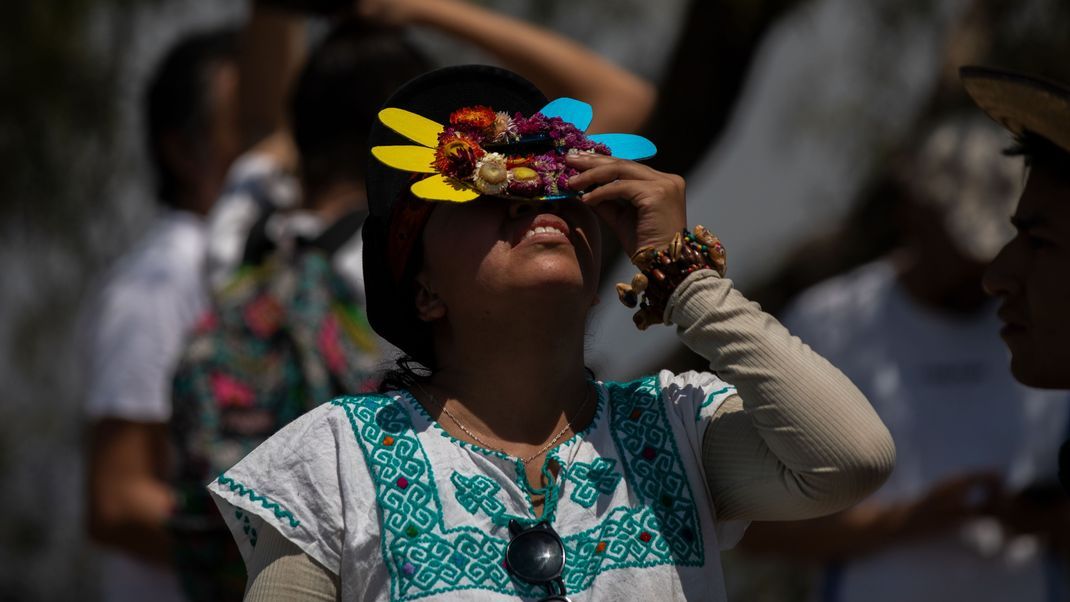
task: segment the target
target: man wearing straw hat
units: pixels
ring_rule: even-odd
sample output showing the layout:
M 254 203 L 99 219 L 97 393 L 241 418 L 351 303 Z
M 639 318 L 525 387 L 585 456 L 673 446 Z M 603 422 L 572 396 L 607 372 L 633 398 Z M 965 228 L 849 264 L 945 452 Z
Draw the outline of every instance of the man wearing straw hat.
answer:
M 1023 74 L 981 67 L 963 67 L 960 74 L 967 92 L 984 111 L 1015 135 L 1017 143 L 1008 153 L 1024 156 L 1028 172 L 1027 184 L 1011 220 L 1019 234 L 1002 249 L 985 274 L 984 286 L 989 293 L 1002 299 L 998 315 L 1004 323 L 1001 334 L 1011 353 L 1011 370 L 1016 379 L 1029 386 L 1053 389 L 1070 389 L 1070 280 L 1070 87 Z M 1060 478 L 1065 488 L 1070 489 L 1070 445 L 1064 444 L 1060 456 Z
M 999 314 L 1005 325 L 1001 333 L 1011 352 L 1011 369 L 1015 377 L 1026 385 L 1043 388 L 1070 389 L 1070 276 L 1070 88 L 1029 76 L 980 67 L 964 67 L 961 73 L 966 90 L 982 109 L 1016 136 L 1017 143 L 1010 153 L 1024 156 L 1028 170 L 1028 181 L 1012 220 L 1019 233 L 1000 253 L 987 270 L 984 283 L 988 293 L 1003 299 Z

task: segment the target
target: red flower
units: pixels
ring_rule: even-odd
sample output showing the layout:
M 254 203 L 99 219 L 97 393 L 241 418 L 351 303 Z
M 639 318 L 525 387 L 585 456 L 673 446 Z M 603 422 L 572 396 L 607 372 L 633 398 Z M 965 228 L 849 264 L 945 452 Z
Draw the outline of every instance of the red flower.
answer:
M 474 106 L 459 109 L 450 115 L 450 123 L 455 126 L 476 131 L 488 129 L 493 125 L 497 114 L 490 108 L 485 106 Z
M 470 137 L 454 130 L 448 130 L 440 136 L 438 148 L 436 149 L 434 167 L 442 175 L 459 179 L 468 179 L 473 173 L 476 163 L 485 153 L 478 143 Z

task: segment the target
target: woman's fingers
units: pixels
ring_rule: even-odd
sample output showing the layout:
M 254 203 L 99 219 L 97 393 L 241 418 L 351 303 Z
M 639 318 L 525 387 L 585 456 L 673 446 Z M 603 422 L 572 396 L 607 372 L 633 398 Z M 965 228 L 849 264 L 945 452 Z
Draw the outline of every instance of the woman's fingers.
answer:
M 631 201 L 641 196 L 649 185 L 643 181 L 618 179 L 597 187 L 581 196 L 581 201 L 590 206 L 595 206 L 607 200 L 618 200 Z
M 581 172 L 569 180 L 569 188 L 577 191 L 609 183 L 615 180 L 629 179 L 636 180 L 651 180 L 664 175 L 651 168 L 638 163 L 595 154 L 574 154 L 567 157 L 568 164 Z
M 656 247 L 667 245 L 674 235 L 686 226 L 686 197 L 684 179 L 678 176 L 661 172 L 634 162 L 596 154 L 580 154 L 567 157 L 568 164 L 581 172 L 569 180 L 569 187 L 574 190 L 590 190 L 581 196 L 582 202 L 596 210 L 598 214 L 617 234 L 625 251 L 631 255 L 637 247 L 650 245 Z

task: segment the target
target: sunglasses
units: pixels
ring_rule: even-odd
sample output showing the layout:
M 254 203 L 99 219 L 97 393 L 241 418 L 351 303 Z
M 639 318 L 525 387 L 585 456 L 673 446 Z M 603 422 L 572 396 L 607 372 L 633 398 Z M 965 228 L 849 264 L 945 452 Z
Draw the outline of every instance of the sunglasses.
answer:
M 565 562 L 565 550 L 561 538 L 547 522 L 543 521 L 531 527 L 525 528 L 514 520 L 510 520 L 509 527 L 511 538 L 506 550 L 505 566 L 509 573 L 515 577 L 530 584 L 546 587 L 549 595 L 538 602 L 571 602 L 566 596 L 562 575 Z

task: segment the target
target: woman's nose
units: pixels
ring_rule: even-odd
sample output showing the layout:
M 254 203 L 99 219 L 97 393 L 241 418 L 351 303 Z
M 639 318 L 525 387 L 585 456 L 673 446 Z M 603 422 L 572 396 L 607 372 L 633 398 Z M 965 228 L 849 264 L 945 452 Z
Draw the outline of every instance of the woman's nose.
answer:
M 982 285 L 986 293 L 992 296 L 1007 296 L 1013 294 L 1017 288 L 1018 276 L 1018 263 L 1015 256 L 1017 251 L 1015 247 L 1019 243 L 1016 239 L 1004 247 L 986 269 L 983 278 Z

